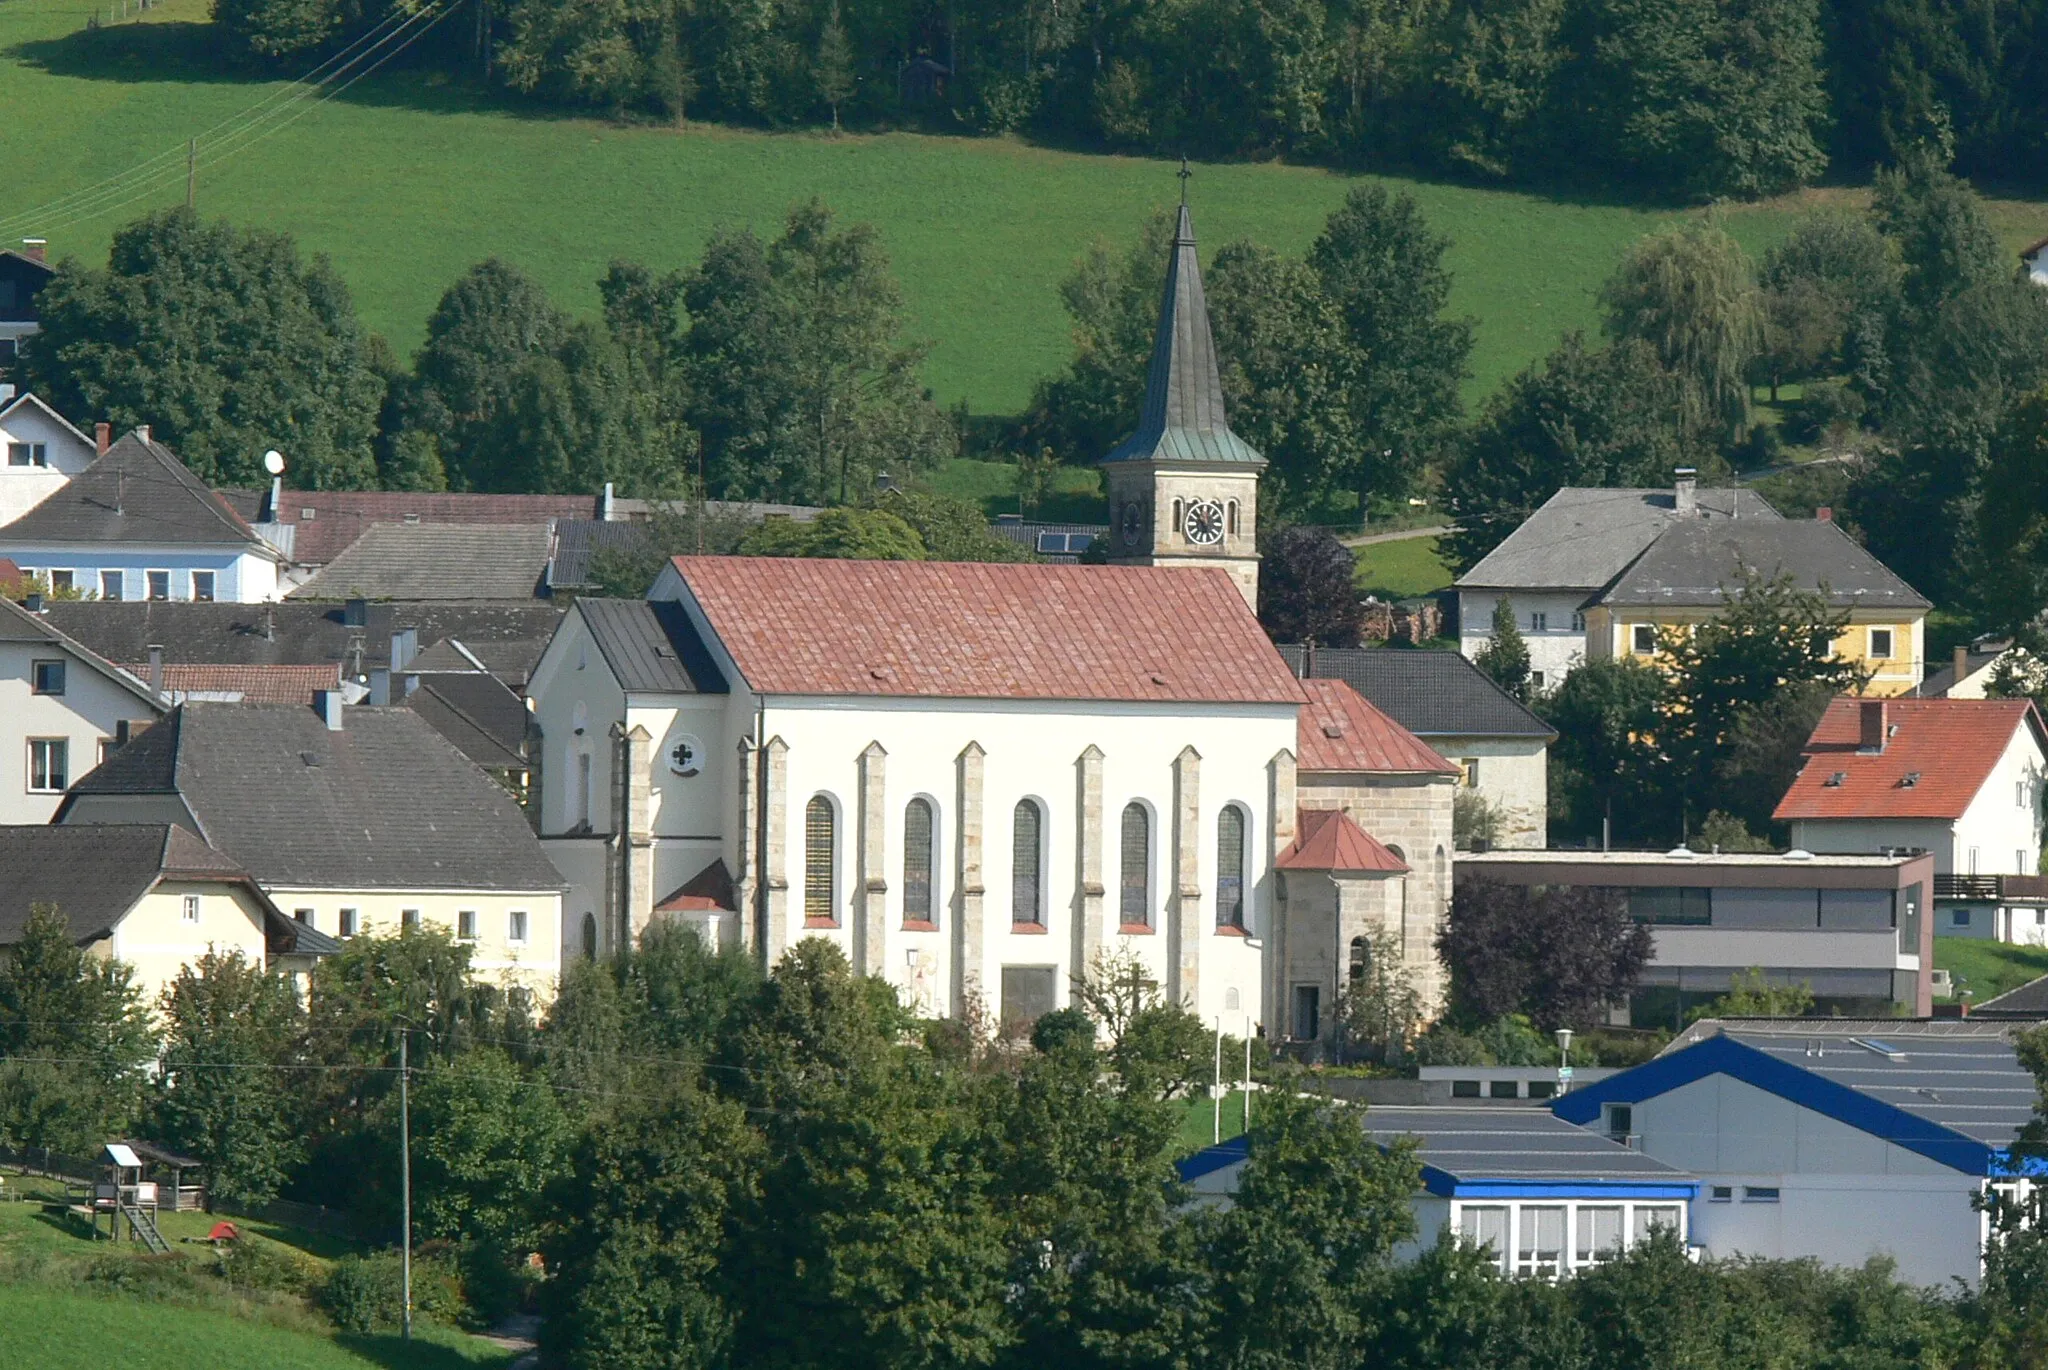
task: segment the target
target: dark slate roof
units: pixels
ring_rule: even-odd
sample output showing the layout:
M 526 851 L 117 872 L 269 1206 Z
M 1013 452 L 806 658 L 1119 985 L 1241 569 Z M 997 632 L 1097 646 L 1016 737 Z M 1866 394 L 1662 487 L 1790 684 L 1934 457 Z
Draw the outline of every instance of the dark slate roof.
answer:
M 719 694 L 728 692 L 728 684 L 678 602 L 593 598 L 584 598 L 576 604 L 600 652 L 623 689 L 630 692 Z
M 1518 1107 L 1394 1106 L 1375 1105 L 1365 1112 L 1364 1125 L 1374 1141 L 1386 1146 L 1404 1138 L 1415 1141 L 1427 1184 L 1439 1176 L 1454 1183 L 1494 1180 L 1585 1184 L 1589 1186 L 1687 1184 L 1693 1177 L 1650 1157 L 1566 1121 L 1541 1108 Z
M 1673 488 L 1655 489 L 1565 487 L 1557 491 L 1477 564 L 1455 582 L 1461 588 L 1595 590 L 1606 586 L 1652 543 L 1664 528 L 1679 519 Z M 1755 491 L 1740 487 L 1727 489 L 1700 489 L 1695 493 L 1700 522 L 1778 520 L 1781 516 Z
M 1923 698 L 1944 698 L 1958 681 L 1953 655 L 1939 670 L 1929 672 L 1910 694 Z M 2013 648 L 2010 642 L 2001 641 L 1983 650 L 1972 647 L 1966 652 L 1964 676 L 1973 675 L 1991 665 Z
M 39 260 L 18 249 L 0 249 L 0 280 L 13 281 L 15 288 L 11 304 L 0 305 L 0 321 L 14 322 L 35 321 L 40 317 L 36 299 L 44 285 L 54 276 L 56 268 L 46 260 Z
M 151 644 L 164 646 L 167 662 L 187 664 L 309 665 L 335 663 L 351 678 L 388 664 L 393 632 L 410 627 L 417 631 L 421 665 L 443 640 L 457 638 L 510 686 L 521 687 L 555 629 L 562 605 L 532 600 L 519 603 L 372 602 L 364 606 L 365 625 L 350 627 L 342 604 L 291 601 L 275 604 L 121 601 L 46 601 L 43 619 L 113 661 L 147 661 Z M 468 663 L 453 655 L 445 661 L 450 669 L 468 669 Z
M 1684 519 L 1670 524 L 1597 601 L 1615 607 L 1720 606 L 1741 585 L 1746 570 L 1771 578 L 1787 574 L 1800 589 L 1826 590 L 1830 604 L 1835 608 L 1925 610 L 1932 605 L 1831 521 Z
M 1218 363 L 1200 272 L 1196 243 L 1188 205 L 1181 203 L 1148 372 L 1147 387 L 1138 429 L 1103 458 L 1104 462 L 1135 461 L 1204 462 L 1263 465 L 1264 457 L 1229 429 Z
M 240 515 L 181 464 L 168 448 L 135 430 L 114 444 L 106 454 L 0 532 L 0 548 L 58 543 L 230 546 L 276 555 Z
M 93 795 L 176 792 L 213 846 L 230 855 L 267 886 L 535 891 L 560 889 L 563 884 L 513 798 L 418 715 L 407 709 L 349 708 L 341 731 L 328 730 L 314 710 L 290 705 L 189 703 L 121 749 L 75 784 L 59 809 L 58 822 L 90 820 Z
M 105 937 L 161 877 L 218 880 L 248 885 L 269 917 L 277 913 L 238 863 L 175 824 L 123 824 L 85 827 L 29 825 L 0 826 L 0 946 L 17 943 L 34 905 L 55 904 L 66 917 L 69 932 L 80 944 Z
M 486 525 L 376 523 L 287 597 L 297 600 L 344 600 L 348 598 L 479 601 L 531 599 L 541 592 L 552 546 L 552 533 L 546 524 Z
M 590 586 L 590 563 L 600 551 L 643 553 L 653 550 L 651 525 L 645 523 L 588 519 L 562 519 L 555 524 L 556 539 L 553 558 L 548 571 L 548 583 L 551 589 L 570 589 Z
M 1451 650 L 1384 648 L 1315 648 L 1312 663 L 1306 646 L 1282 645 L 1278 651 L 1299 677 L 1343 679 L 1368 701 L 1412 733 L 1423 738 L 1457 736 L 1555 738 L 1555 730 L 1504 691 L 1460 653 Z
M 161 702 L 144 680 L 114 664 L 90 648 L 50 624 L 45 616 L 31 613 L 12 600 L 0 598 L 0 642 L 50 646 L 130 692 L 154 711 L 161 711 Z
M 1973 1015 L 1995 1015 L 2001 1018 L 2048 1018 L 2048 974 L 2019 986 L 2003 994 L 1974 1005 L 1971 1010 Z
M 524 748 L 528 717 L 523 699 L 493 676 L 482 673 L 433 672 L 416 676 L 416 686 L 402 702 L 421 716 L 477 765 L 489 770 L 527 770 Z
M 990 532 L 997 537 L 1010 541 L 1031 550 L 1043 560 L 1056 563 L 1076 564 L 1091 543 L 1110 532 L 1106 525 L 1095 524 L 1030 521 L 1002 515 L 990 524 Z

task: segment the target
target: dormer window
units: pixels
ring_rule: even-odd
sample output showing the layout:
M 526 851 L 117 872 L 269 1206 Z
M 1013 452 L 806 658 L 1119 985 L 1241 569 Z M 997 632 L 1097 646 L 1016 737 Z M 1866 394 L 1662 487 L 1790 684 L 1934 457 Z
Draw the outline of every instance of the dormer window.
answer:
M 1901 788 L 1912 788 L 1918 785 L 1921 778 L 1921 772 L 1914 771 L 1906 773 L 1899 782 Z
M 1838 771 L 1833 773 L 1822 782 L 1824 787 L 1841 787 L 1847 779 L 1847 773 Z

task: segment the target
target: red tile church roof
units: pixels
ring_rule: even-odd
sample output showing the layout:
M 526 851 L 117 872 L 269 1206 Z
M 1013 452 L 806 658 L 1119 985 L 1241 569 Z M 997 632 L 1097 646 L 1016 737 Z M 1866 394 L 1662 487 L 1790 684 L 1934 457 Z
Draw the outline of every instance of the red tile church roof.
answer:
M 1275 867 L 1285 870 L 1405 873 L 1412 869 L 1340 810 L 1304 809 L 1299 812 L 1297 840 L 1275 860 Z
M 1351 685 L 1340 679 L 1316 678 L 1299 682 L 1310 699 L 1300 712 L 1298 727 L 1298 769 L 1302 771 L 1455 774 L 1458 768 L 1359 694 Z
M 1226 572 L 1219 569 L 909 562 L 737 557 L 677 557 L 673 564 L 751 690 L 765 694 L 1300 704 L 1303 693 Z
M 2043 738 L 2042 722 L 2028 701 L 1984 699 L 1872 699 L 1836 698 L 1804 746 L 1805 764 L 1775 811 L 1775 820 L 1928 818 L 1952 821 L 1960 818 L 1986 782 L 2019 727 L 2030 726 Z M 1883 745 L 1864 748 L 1865 709 Z

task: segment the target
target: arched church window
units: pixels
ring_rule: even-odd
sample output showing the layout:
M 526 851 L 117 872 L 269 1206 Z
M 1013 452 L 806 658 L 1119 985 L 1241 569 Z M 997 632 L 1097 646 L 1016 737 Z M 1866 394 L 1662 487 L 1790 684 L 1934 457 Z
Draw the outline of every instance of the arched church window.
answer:
M 1171 527 L 1175 536 L 1185 536 L 1185 501 L 1181 499 L 1175 499 L 1172 504 Z
M 582 920 L 581 937 L 583 954 L 586 960 L 594 960 L 598 953 L 598 929 L 594 914 L 586 912 Z
M 1351 984 L 1356 985 L 1364 981 L 1370 969 L 1372 951 L 1369 940 L 1363 935 L 1352 938 L 1349 946 L 1348 979 Z
M 1243 929 L 1245 925 L 1244 896 L 1244 879 L 1246 822 L 1243 810 L 1234 804 L 1223 807 L 1218 816 L 1218 839 L 1216 909 L 1219 927 Z
M 1133 801 L 1123 811 L 1121 825 L 1120 858 L 1120 921 L 1125 926 L 1146 927 L 1151 926 L 1151 845 L 1150 814 L 1143 804 Z
M 810 800 L 805 810 L 805 853 L 803 911 L 807 922 L 835 922 L 833 889 L 836 851 L 836 813 L 830 800 L 821 794 Z
M 933 922 L 933 845 L 934 813 L 930 801 L 914 797 L 906 807 L 904 825 L 903 916 L 907 922 Z
M 1226 512 L 1227 535 L 1235 537 L 1239 534 L 1239 506 L 1236 500 L 1227 501 Z
M 1017 803 L 1013 817 L 1012 874 L 1012 917 L 1015 924 L 1044 925 L 1044 913 L 1041 883 L 1043 815 L 1037 803 L 1028 798 Z

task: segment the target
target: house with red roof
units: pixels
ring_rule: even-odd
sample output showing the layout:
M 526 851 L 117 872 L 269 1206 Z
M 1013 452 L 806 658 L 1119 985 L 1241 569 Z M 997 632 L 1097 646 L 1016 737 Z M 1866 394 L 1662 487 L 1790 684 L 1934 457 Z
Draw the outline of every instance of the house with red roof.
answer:
M 1793 846 L 1820 853 L 1930 852 L 1934 859 L 1938 933 L 2039 942 L 2048 937 L 2048 880 L 2041 876 L 2044 783 L 2048 783 L 2048 731 L 2030 701 L 2003 699 L 1840 699 L 1833 701 L 1803 748 L 1804 764 L 1773 816 L 1790 825 Z

